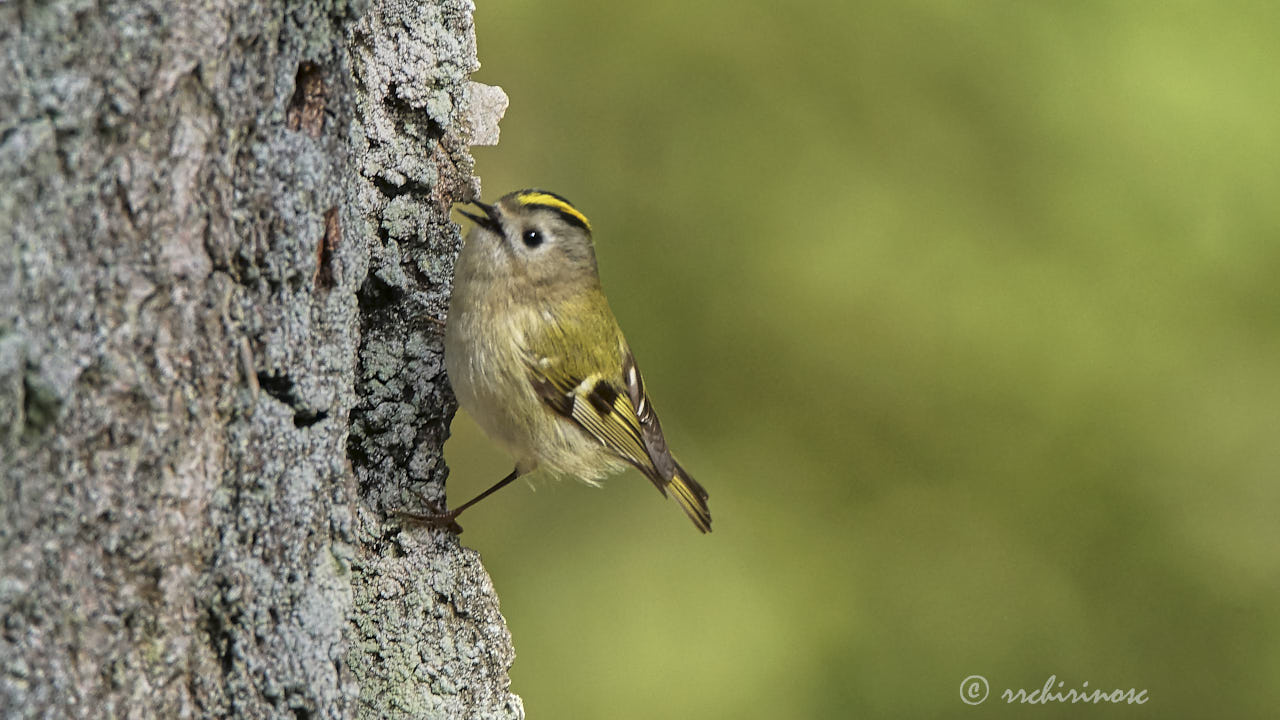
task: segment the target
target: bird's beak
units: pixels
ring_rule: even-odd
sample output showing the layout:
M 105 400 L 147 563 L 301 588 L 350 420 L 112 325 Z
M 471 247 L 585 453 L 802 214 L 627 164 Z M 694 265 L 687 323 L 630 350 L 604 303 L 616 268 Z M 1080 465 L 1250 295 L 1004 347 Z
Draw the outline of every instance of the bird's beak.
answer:
M 473 221 L 479 226 L 500 234 L 502 230 L 499 216 L 495 206 L 486 204 L 478 201 L 471 202 L 483 211 L 485 215 L 479 215 L 468 212 L 464 210 L 459 210 L 460 213 Z

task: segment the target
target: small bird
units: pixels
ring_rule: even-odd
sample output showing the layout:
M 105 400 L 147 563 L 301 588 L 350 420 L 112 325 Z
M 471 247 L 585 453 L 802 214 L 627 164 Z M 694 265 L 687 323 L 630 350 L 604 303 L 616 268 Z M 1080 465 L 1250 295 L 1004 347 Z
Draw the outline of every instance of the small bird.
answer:
M 492 205 L 474 202 L 483 214 L 461 212 L 476 223 L 464 242 L 457 262 L 445 333 L 445 367 L 458 400 L 490 438 L 502 445 L 516 460 L 515 470 L 488 490 L 450 512 L 416 517 L 451 524 L 461 512 L 519 477 L 540 468 L 577 477 L 591 484 L 630 465 L 642 472 L 665 497 L 669 489 L 698 530 L 709 533 L 711 522 L 706 492 L 672 456 L 633 355 L 606 300 L 598 274 L 590 221 L 563 196 L 530 188 L 508 194 Z

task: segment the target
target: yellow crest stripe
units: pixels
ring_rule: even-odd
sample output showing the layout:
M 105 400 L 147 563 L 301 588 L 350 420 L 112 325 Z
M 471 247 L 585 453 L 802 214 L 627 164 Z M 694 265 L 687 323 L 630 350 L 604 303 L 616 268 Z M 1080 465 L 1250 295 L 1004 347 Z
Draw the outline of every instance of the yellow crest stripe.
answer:
M 553 194 L 539 191 L 529 191 L 516 196 L 518 201 L 522 206 L 542 206 L 551 208 L 577 219 L 587 230 L 591 230 L 591 225 L 585 216 L 565 199 Z

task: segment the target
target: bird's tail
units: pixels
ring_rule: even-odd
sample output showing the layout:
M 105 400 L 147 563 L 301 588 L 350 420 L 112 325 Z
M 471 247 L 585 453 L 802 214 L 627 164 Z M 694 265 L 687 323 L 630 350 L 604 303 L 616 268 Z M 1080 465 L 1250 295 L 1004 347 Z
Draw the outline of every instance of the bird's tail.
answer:
M 707 501 L 709 496 L 706 490 L 698 483 L 677 463 L 673 463 L 675 467 L 675 471 L 669 482 L 669 486 L 675 498 L 698 529 L 704 533 L 711 532 L 711 518 Z

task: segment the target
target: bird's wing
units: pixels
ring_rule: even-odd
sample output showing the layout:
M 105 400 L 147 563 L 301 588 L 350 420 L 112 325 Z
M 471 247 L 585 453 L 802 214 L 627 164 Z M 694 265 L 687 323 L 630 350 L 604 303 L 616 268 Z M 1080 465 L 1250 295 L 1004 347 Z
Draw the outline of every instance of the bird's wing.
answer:
M 647 474 L 654 472 L 654 465 L 647 452 L 638 416 L 628 394 L 622 392 L 615 382 L 598 373 L 581 374 L 573 372 L 555 357 L 530 358 L 528 365 L 530 381 L 542 402 L 558 414 L 570 419 L 585 431 L 623 459 Z
M 665 496 L 665 488 L 669 487 L 682 508 L 701 532 L 710 532 L 711 520 L 707 502 L 709 495 L 706 490 L 689 475 L 673 456 L 668 447 L 655 410 L 645 391 L 643 378 L 629 349 L 623 346 L 623 377 L 639 423 L 643 441 L 656 473 L 649 477 Z
M 613 378 L 599 372 L 574 371 L 562 358 L 549 355 L 529 354 L 527 363 L 531 382 L 541 400 L 553 411 L 569 419 L 616 454 L 646 475 L 665 497 L 668 487 L 691 520 L 703 532 L 710 531 L 710 516 L 707 504 L 708 493 L 676 461 L 669 450 L 657 416 L 644 389 L 643 379 L 632 355 L 624 341 L 620 341 L 621 378 Z

